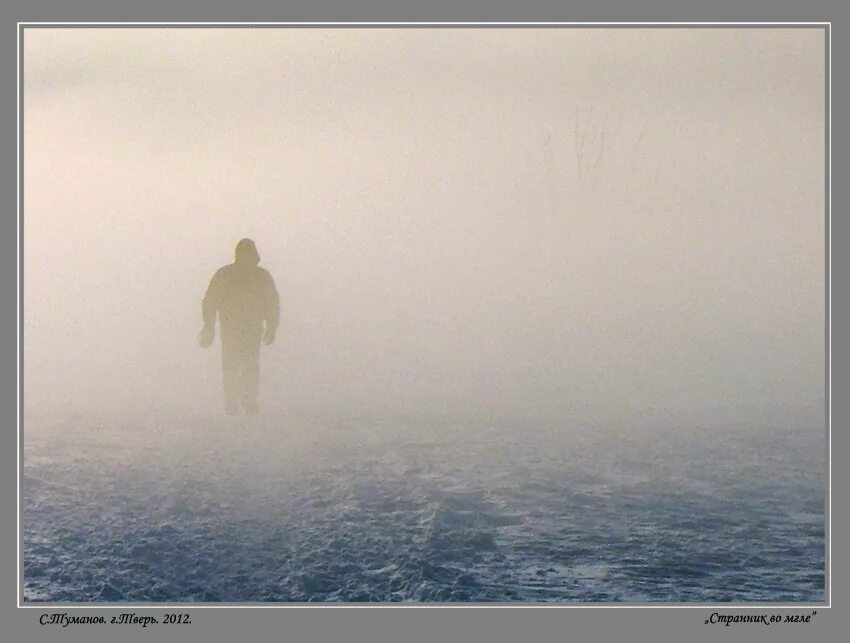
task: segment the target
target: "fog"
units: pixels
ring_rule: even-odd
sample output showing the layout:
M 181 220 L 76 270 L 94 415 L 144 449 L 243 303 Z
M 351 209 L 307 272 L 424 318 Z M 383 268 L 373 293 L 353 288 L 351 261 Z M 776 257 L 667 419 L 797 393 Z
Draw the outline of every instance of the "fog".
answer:
M 775 423 L 823 426 L 825 349 L 824 34 L 816 29 L 347 29 L 27 29 L 24 38 L 23 371 L 26 411 L 66 414 L 219 413 L 221 408 L 220 347 L 198 348 L 202 297 L 213 271 L 232 260 L 237 240 L 252 237 L 281 294 L 281 324 L 275 345 L 262 350 L 261 409 L 272 417 L 298 411 L 367 417 L 448 415 L 606 423 L 675 422 L 697 425 L 733 421 L 742 428 Z

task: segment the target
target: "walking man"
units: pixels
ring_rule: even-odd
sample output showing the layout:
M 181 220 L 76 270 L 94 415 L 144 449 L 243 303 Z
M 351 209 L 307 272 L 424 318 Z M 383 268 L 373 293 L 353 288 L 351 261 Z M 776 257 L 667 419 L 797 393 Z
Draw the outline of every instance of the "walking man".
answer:
M 258 414 L 259 368 L 259 354 L 261 342 L 268 346 L 273 343 L 279 320 L 279 298 L 274 281 L 269 272 L 258 266 L 260 258 L 252 239 L 241 239 L 236 246 L 234 263 L 222 267 L 212 277 L 202 303 L 203 327 L 198 337 L 199 344 L 206 349 L 214 341 L 216 316 L 220 321 L 223 381 L 226 413 L 233 416 L 241 411 L 248 415 Z

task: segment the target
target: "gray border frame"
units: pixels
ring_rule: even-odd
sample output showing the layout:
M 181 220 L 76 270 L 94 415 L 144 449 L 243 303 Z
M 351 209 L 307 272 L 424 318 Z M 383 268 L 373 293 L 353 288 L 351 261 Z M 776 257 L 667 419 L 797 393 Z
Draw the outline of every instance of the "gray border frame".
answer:
M 653 640 L 661 640 L 660 634 L 672 624 L 682 624 L 682 637 L 687 636 L 688 640 L 713 640 L 718 631 L 728 631 L 722 626 L 716 625 L 705 627 L 702 622 L 713 611 L 739 613 L 730 606 L 687 606 L 697 610 L 676 610 L 668 605 L 655 604 L 652 609 L 605 605 L 597 609 L 608 610 L 605 615 L 587 612 L 588 605 L 572 606 L 542 606 L 542 611 L 526 608 L 516 612 L 506 613 L 506 606 L 492 607 L 486 612 L 468 605 L 458 606 L 472 608 L 465 611 L 437 606 L 417 606 L 425 609 L 402 609 L 390 610 L 375 606 L 368 610 L 351 606 L 347 609 L 290 608 L 281 613 L 274 609 L 255 610 L 214 607 L 197 611 L 190 607 L 195 623 L 184 630 L 150 628 L 146 630 L 103 626 L 73 626 L 64 630 L 39 627 L 37 623 L 37 612 L 24 608 L 15 610 L 13 615 L 7 615 L 6 610 L 11 604 L 4 586 L 2 607 L 3 623 L 21 622 L 24 626 L 12 640 L 32 640 L 32 636 L 44 641 L 62 637 L 93 641 L 103 636 L 108 640 L 139 640 L 166 635 L 170 640 L 178 630 L 189 640 L 231 640 L 238 636 L 246 636 L 243 627 L 253 626 L 259 621 L 272 625 L 272 630 L 256 629 L 262 640 L 282 640 L 287 633 L 295 640 L 378 640 L 388 634 L 394 640 L 440 640 L 444 638 L 462 638 L 466 640 L 513 640 L 527 636 L 525 626 L 530 626 L 540 640 L 564 640 L 569 633 L 595 634 L 602 640 L 618 640 L 626 634 L 648 633 Z M 826 608 L 826 613 L 819 616 L 809 625 L 790 625 L 769 630 L 771 640 L 789 635 L 789 640 L 797 640 L 802 635 L 809 639 L 817 631 L 829 635 L 819 624 L 830 619 L 832 609 Z M 832 340 L 830 317 L 828 314 L 826 330 L 828 367 L 826 376 L 827 392 L 827 418 L 833 420 L 831 404 Z M 827 258 L 827 311 L 832 313 L 830 237 L 835 238 L 831 231 L 831 221 L 828 217 Z M 98 604 L 96 614 L 115 613 L 157 607 L 123 604 L 118 610 Z M 736 638 L 755 635 L 757 631 L 765 632 L 763 626 L 737 625 L 727 632 L 736 631 Z M 831 128 L 830 101 L 827 101 L 827 123 L 826 140 L 828 144 L 836 140 Z M 42 19 L 67 20 L 67 4 Z M 56 610 L 41 606 L 45 612 L 66 611 L 70 614 L 92 614 L 96 612 L 67 609 Z M 578 14 L 570 16 L 555 16 L 549 11 L 548 19 L 567 19 L 587 22 Z M 186 16 L 185 12 L 179 17 L 171 18 L 176 22 L 198 20 L 198 16 Z M 87 19 L 94 21 L 102 20 L 112 11 L 95 11 L 97 15 Z M 4 483 L 10 479 L 7 458 L 1 470 Z M 775 605 L 759 608 L 758 613 L 774 613 L 777 609 Z M 832 601 L 832 576 L 836 574 L 834 567 L 827 590 L 827 600 Z M 21 20 L 34 20 L 32 3 L 27 9 L 28 15 L 17 19 Z M 336 11 L 335 20 L 350 20 L 345 11 Z M 3 556 L 4 577 L 9 578 L 8 558 Z M 4 385 L 3 410 L 11 409 L 5 394 L 9 389 Z M 782 14 L 789 20 L 793 19 L 787 10 L 781 8 L 771 13 Z M 619 19 L 636 20 L 627 12 L 620 11 Z M 828 639 L 819 637 L 820 640 L 841 640 L 834 629 Z M 455 18 L 459 23 L 480 16 L 459 16 Z M 827 54 L 830 50 L 831 27 L 827 27 Z M 830 186 L 827 182 L 827 212 L 831 203 Z M 297 16 L 281 16 L 279 11 L 276 19 L 298 20 Z M 11 263 L 11 252 L 0 254 L 0 258 Z M 11 328 L 10 318 L 4 317 L 3 328 Z M 828 570 L 832 559 L 828 546 L 826 558 Z M 287 629 L 275 631 L 275 625 L 288 624 Z M 596 10 L 592 20 L 605 20 Z M 11 234 L 2 234 L 3 243 L 12 239 Z M 831 148 L 828 148 L 827 167 L 831 165 Z M 832 499 L 828 486 L 826 494 L 829 507 Z M 4 231 L 8 229 L 9 218 L 3 218 Z M 321 26 L 351 26 L 338 23 L 329 23 Z M 785 611 L 797 614 L 799 605 Z M 218 8 L 208 12 L 217 16 L 222 13 Z M 1 180 L 8 180 L 12 173 L 5 172 Z M 497 18 L 493 20 L 508 20 L 516 17 L 508 16 Z M 391 12 L 383 12 L 382 20 L 386 20 Z M 16 192 L 8 189 L 4 192 L 7 197 Z M 223 639 L 210 637 L 211 634 L 224 635 Z M 505 14 L 504 11 L 493 10 L 487 13 Z M 314 12 L 310 19 L 322 21 Z M 244 14 L 252 13 L 249 8 L 242 7 Z M 4 128 L 4 136 L 9 138 L 10 130 Z M 215 21 L 234 17 L 208 18 Z M 836 435 L 836 447 L 843 436 Z M 334 625 L 348 626 L 343 629 L 334 629 Z M 756 19 L 751 12 L 745 20 Z M 3 275 L 9 276 L 12 271 L 1 271 Z M 471 622 L 473 629 L 466 629 L 465 625 Z M 9 454 L 9 449 L 3 449 L 4 456 Z M 588 629 L 580 628 L 581 620 Z M 9 492 L 9 484 L 1 485 Z M 827 534 L 831 525 L 831 519 L 827 524 Z M 4 536 L 10 532 L 4 526 Z M 764 26 L 783 26 L 776 23 Z M 11 116 L 11 109 L 3 112 Z M 5 440 L 11 432 L 4 432 Z M 179 14 L 179 8 L 170 13 Z M 718 23 L 719 27 L 732 25 Z M 663 27 L 682 23 L 669 23 Z M 745 10 L 736 13 L 747 15 Z M 7 354 L 4 342 L 3 355 Z M 2 542 L 9 543 L 8 539 L 4 537 Z M 170 12 L 160 11 L 161 16 Z M 746 607 L 758 607 L 751 603 Z M 360 20 L 368 18 L 365 13 Z M 4 316 L 9 308 L 4 307 Z M 829 475 L 832 480 L 831 465 Z M 5 362 L 11 364 L 11 358 Z

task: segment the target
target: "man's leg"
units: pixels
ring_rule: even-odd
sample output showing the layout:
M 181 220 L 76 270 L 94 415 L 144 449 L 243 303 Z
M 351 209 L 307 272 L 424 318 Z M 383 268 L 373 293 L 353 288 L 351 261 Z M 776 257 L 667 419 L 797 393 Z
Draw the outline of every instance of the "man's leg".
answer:
M 225 410 L 228 415 L 235 415 L 239 413 L 240 385 L 240 352 L 236 343 L 222 341 L 222 364 L 223 384 L 225 400 Z
M 260 349 L 259 344 L 244 346 L 242 357 L 242 383 L 241 390 L 242 396 L 241 401 L 242 407 L 246 414 L 252 415 L 258 413 L 259 409 L 258 404 L 259 380 L 259 353 Z

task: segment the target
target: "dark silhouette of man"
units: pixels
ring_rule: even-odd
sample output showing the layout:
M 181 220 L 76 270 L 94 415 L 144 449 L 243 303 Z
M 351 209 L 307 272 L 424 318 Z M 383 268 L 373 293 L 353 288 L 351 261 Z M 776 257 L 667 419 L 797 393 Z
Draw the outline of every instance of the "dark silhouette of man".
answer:
M 261 342 L 269 345 L 273 343 L 279 320 L 279 298 L 274 281 L 269 272 L 258 266 L 260 258 L 252 239 L 241 239 L 236 246 L 234 263 L 222 267 L 212 277 L 202 303 L 203 327 L 198 338 L 199 344 L 206 349 L 214 341 L 216 316 L 220 321 L 223 381 L 226 413 L 230 415 L 238 414 L 240 407 L 245 414 L 252 415 L 259 411 L 257 399 L 259 387 L 259 354 Z

